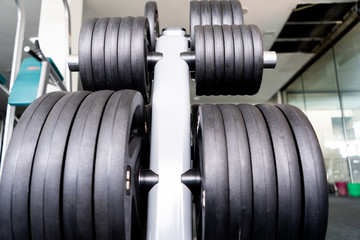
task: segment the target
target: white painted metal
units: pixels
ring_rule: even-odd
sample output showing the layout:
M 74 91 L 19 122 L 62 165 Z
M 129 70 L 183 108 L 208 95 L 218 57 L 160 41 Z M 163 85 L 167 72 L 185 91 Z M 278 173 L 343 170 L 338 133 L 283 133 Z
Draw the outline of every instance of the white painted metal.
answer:
M 152 126 L 150 164 L 150 169 L 159 175 L 159 182 L 152 189 L 149 193 L 148 208 L 147 235 L 147 240 L 188 240 L 192 238 L 191 191 L 181 183 L 181 174 L 190 169 L 190 112 L 189 69 L 187 64 L 180 57 L 180 53 L 188 50 L 188 43 L 183 30 L 178 28 L 172 28 L 162 32 L 164 33 L 157 41 L 156 51 L 163 53 L 163 58 L 155 66 L 153 95 L 152 104 Z
M 71 25 L 70 12 L 69 5 L 67 0 L 63 0 L 64 9 L 65 17 L 65 33 L 66 37 L 65 42 L 65 46 L 66 50 L 65 55 L 66 53 L 65 62 L 65 72 L 64 76 L 65 76 L 66 87 L 70 93 L 72 90 L 72 86 L 71 73 L 68 67 L 67 66 L 66 61 L 71 53 Z

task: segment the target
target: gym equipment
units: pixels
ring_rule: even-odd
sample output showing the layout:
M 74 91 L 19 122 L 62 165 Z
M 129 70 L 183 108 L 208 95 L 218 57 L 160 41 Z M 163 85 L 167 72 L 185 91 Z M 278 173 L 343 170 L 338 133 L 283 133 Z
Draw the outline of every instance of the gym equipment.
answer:
M 3 92 L 4 94 L 8 96 L 9 95 L 9 91 L 4 85 L 7 81 L 5 77 L 1 74 L 0 75 L 0 88 Z
M 260 88 L 263 68 L 276 65 L 276 53 L 263 52 L 260 29 L 253 25 L 223 24 L 242 20 L 239 1 L 203 1 L 190 4 L 201 9 L 201 21 L 209 25 L 194 25 L 194 41 L 180 28 L 166 28 L 157 36 L 157 8 L 154 2 L 146 3 L 145 17 L 103 18 L 88 20 L 81 29 L 79 55 L 69 57 L 69 69 L 80 72 L 84 87 L 99 92 L 53 93 L 38 98 L 25 112 L 16 128 L 7 153 L 0 185 L 0 232 L 0 239 L 41 239 L 49 237 L 59 239 L 300 239 L 324 239 L 328 215 L 327 186 L 324 163 L 315 133 L 304 114 L 297 108 L 287 105 L 196 105 L 190 106 L 189 73 L 194 70 L 198 94 L 214 95 L 227 94 L 255 94 Z M 151 99 L 149 74 L 154 71 L 154 85 Z M 194 43 L 195 51 L 189 51 L 190 41 Z M 154 53 L 152 40 L 156 43 Z M 151 100 L 151 104 L 143 105 Z

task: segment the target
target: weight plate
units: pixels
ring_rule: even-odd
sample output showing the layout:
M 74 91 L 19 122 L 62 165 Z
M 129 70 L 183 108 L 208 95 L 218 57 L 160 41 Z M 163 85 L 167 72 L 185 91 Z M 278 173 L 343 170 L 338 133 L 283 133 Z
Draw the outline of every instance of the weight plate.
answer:
M 60 98 L 64 96 L 64 92 L 55 92 L 44 95 L 37 99 L 26 109 L 16 127 L 11 138 L 3 165 L 0 188 L 0 235 L 2 240 L 13 239 L 31 239 L 29 208 L 29 199 L 30 183 L 33 160 L 39 136 L 45 121 L 52 108 Z
M 254 53 L 252 37 L 249 27 L 250 26 L 244 25 L 240 25 L 241 32 L 242 34 L 244 48 L 244 70 L 243 81 L 241 81 L 245 84 L 242 84 L 246 94 L 249 94 L 251 88 L 252 89 L 253 87 L 253 73 L 254 69 L 253 65 L 254 61 Z
M 303 194 L 303 208 L 304 208 L 302 228 L 302 239 L 325 239 L 327 225 L 328 211 L 328 198 L 326 172 L 323 158 L 317 137 L 309 121 L 302 111 L 293 106 L 287 105 L 276 105 L 283 113 L 287 119 L 292 130 L 295 141 L 297 145 L 298 152 L 300 159 L 300 165 L 302 174 Z
M 201 11 L 200 2 L 198 1 L 191 1 L 190 4 L 190 26 L 191 44 L 191 50 L 195 51 L 195 26 L 200 25 L 201 25 Z
M 81 80 L 83 87 L 83 89 L 92 91 L 95 90 L 93 79 L 92 70 L 92 42 L 93 30 L 96 23 L 98 19 L 96 18 L 92 18 L 85 22 L 85 23 L 82 27 L 80 32 L 78 48 L 79 58 L 79 69 Z
M 211 16 L 212 20 L 211 25 L 222 25 L 222 14 L 221 5 L 219 1 L 210 1 L 211 9 Z
M 111 18 L 108 23 L 106 31 L 105 40 L 105 77 L 106 75 L 105 89 L 116 90 L 120 89 L 119 77 L 118 64 L 118 38 L 119 30 L 122 18 L 115 17 L 117 18 Z
M 238 25 L 244 24 L 242 8 L 240 1 L 236 0 L 231 0 L 233 1 L 230 1 L 231 6 L 233 15 L 233 24 Z
M 230 214 L 229 231 L 229 239 L 251 239 L 252 214 L 252 184 L 251 165 L 250 152 L 247 134 L 243 117 L 238 108 L 234 105 L 219 105 L 221 110 L 225 128 L 227 148 L 227 152 L 229 176 L 229 210 Z
M 217 25 L 212 27 L 214 36 L 215 57 L 215 64 L 214 69 L 215 73 L 214 82 L 214 87 L 212 91 L 214 95 L 219 95 L 222 93 L 223 85 L 223 81 L 225 72 L 225 62 L 224 43 L 224 39 L 223 34 L 222 27 Z
M 278 199 L 277 222 L 277 239 L 298 239 L 300 234 L 302 205 L 302 190 L 298 155 L 295 142 L 289 124 L 281 111 L 273 105 L 263 104 L 257 106 L 263 114 L 267 124 L 272 142 L 275 159 L 277 181 Z
M 201 95 L 206 94 L 208 89 L 207 89 L 205 73 L 206 69 L 205 63 L 205 45 L 204 34 L 204 30 L 203 26 L 196 26 L 195 29 L 195 43 L 196 41 L 195 53 L 196 59 L 195 64 L 196 72 L 195 70 L 196 90 L 196 95 Z
M 233 15 L 231 5 L 229 1 L 220 1 L 222 13 L 222 24 L 225 25 L 232 25 L 233 23 Z
M 205 72 L 206 86 L 207 91 L 206 94 L 209 95 L 213 94 L 212 88 L 213 89 L 218 87 L 214 85 L 215 69 L 215 49 L 214 40 L 213 27 L 208 25 L 203 27 L 203 31 L 204 29 L 205 50 L 205 64 L 206 68 Z
M 119 80 L 120 89 L 132 89 L 132 78 L 131 55 L 132 30 L 134 19 L 133 17 L 126 17 L 122 19 L 120 26 L 118 38 L 118 53 L 117 51 L 118 59 L 118 65 L 119 77 L 118 82 Z
M 248 94 L 251 95 L 255 94 L 259 91 L 261 84 L 263 72 L 263 46 L 261 33 L 259 28 L 255 25 L 249 25 L 249 29 L 250 29 L 253 41 L 254 58 L 253 67 L 253 78 L 252 82 L 251 87 Z
M 147 69 L 147 54 L 148 50 L 147 41 L 147 34 L 149 29 L 148 20 L 144 17 L 135 17 L 132 29 L 131 44 L 131 67 L 132 83 L 133 89 L 139 91 L 143 96 L 145 102 L 149 104 L 150 98 L 150 90 L 151 86 Z
M 159 21 L 158 10 L 157 5 L 155 1 L 148 1 L 150 2 L 146 2 L 144 16 L 148 19 L 149 23 L 150 35 L 150 51 L 155 51 L 156 43 L 156 41 L 159 35 Z
M 197 104 L 192 104 L 191 107 L 191 120 L 190 120 L 192 143 L 192 147 L 191 151 L 192 151 L 191 155 L 193 162 L 192 167 L 198 169 L 200 168 L 198 154 L 195 148 L 197 132 L 198 120 L 198 111 L 199 105 Z
M 228 94 L 232 92 L 234 75 L 235 60 L 233 35 L 232 32 L 231 27 L 228 25 L 222 25 L 224 41 L 225 59 L 225 71 L 223 84 L 223 94 Z
M 92 59 L 91 63 L 92 67 L 92 73 L 95 90 L 101 90 L 105 88 L 106 77 L 105 74 L 105 36 L 107 27 L 109 20 L 109 18 L 102 18 L 98 20 L 97 21 L 93 30 L 92 49 L 92 53 L 91 55 Z
M 66 154 L 66 162 L 63 175 L 63 223 L 64 239 L 95 239 L 93 220 L 94 218 L 93 211 L 93 189 L 95 157 L 98 133 L 102 116 L 106 103 L 113 91 L 99 91 L 88 95 L 82 103 L 73 122 L 73 126 L 69 135 L 68 146 Z
M 113 94 L 109 99 L 105 108 L 101 122 L 97 143 L 95 167 L 94 192 L 94 207 L 96 234 L 96 239 L 140 239 L 141 229 L 137 229 L 136 224 L 140 217 L 136 215 L 137 207 L 137 187 L 139 160 L 142 148 L 142 141 L 145 137 L 144 128 L 144 106 L 142 97 L 138 92 L 130 90 L 124 90 Z
M 74 92 L 66 95 L 59 100 L 54 106 L 48 116 L 41 132 L 37 146 L 32 169 L 30 192 L 30 218 L 32 239 L 62 239 L 62 212 L 60 211 L 62 203 L 62 169 L 63 169 L 68 136 L 70 131 L 73 119 L 81 102 L 90 92 Z
M 244 69 L 244 49 L 242 33 L 241 34 L 240 26 L 236 25 L 232 25 L 231 27 L 233 35 L 234 45 L 234 63 L 235 65 L 234 70 L 233 87 L 231 93 L 235 95 L 237 94 L 241 94 L 242 95 L 246 94 L 244 87 L 244 81 L 243 77 Z
M 228 235 L 229 219 L 229 184 L 226 143 L 224 124 L 219 107 L 214 105 L 203 105 L 199 107 L 200 121 L 199 122 L 197 140 L 197 145 L 199 153 L 201 174 L 202 178 L 201 189 L 202 219 L 202 239 L 229 239 Z
M 244 119 L 248 137 L 250 149 L 253 183 L 253 211 L 252 234 L 252 239 L 266 239 L 264 238 L 274 239 L 276 232 L 277 196 L 276 175 L 271 141 L 265 121 L 259 109 L 254 106 L 247 104 L 238 105 Z
M 211 11 L 211 7 L 210 2 L 206 0 L 202 0 L 200 3 L 201 11 L 201 25 L 203 26 L 207 25 L 211 25 L 212 21 Z

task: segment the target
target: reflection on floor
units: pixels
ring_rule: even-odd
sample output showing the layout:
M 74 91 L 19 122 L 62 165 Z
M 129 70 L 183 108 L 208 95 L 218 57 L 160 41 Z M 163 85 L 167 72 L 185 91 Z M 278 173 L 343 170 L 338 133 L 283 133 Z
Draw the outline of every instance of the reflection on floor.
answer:
M 328 227 L 327 231 L 326 240 L 360 240 L 360 197 L 341 197 L 330 195 L 329 200 L 329 214 Z

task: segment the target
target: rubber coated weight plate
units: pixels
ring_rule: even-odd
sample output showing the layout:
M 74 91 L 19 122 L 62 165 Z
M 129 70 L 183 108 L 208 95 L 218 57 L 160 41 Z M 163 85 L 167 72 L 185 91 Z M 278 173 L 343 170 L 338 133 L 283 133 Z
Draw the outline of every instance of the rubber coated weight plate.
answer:
M 205 60 L 205 47 L 204 32 L 204 28 L 201 26 L 196 26 L 195 29 L 195 40 L 196 44 L 195 51 L 196 60 L 195 64 L 196 72 L 195 70 L 196 90 L 196 95 L 201 95 L 206 94 L 207 90 L 207 86 L 205 74 L 206 69 Z
M 148 50 L 147 41 L 147 34 L 149 29 L 148 20 L 144 17 L 135 17 L 132 29 L 131 44 L 131 67 L 132 83 L 133 89 L 139 91 L 143 96 L 145 103 L 149 103 L 150 99 L 150 90 L 151 86 L 147 69 L 147 54 Z
M 215 50 L 214 39 L 213 28 L 214 27 L 206 25 L 208 26 L 204 26 L 203 31 L 204 29 L 205 50 L 205 64 L 206 68 L 205 72 L 206 86 L 206 94 L 210 95 L 213 91 L 211 90 L 218 87 L 214 84 L 215 70 Z
M 239 94 L 243 95 L 247 93 L 246 92 L 244 88 L 244 81 L 243 77 L 244 69 L 244 50 L 243 39 L 241 31 L 239 26 L 237 25 L 232 25 L 231 27 L 233 35 L 234 45 L 234 65 L 235 63 L 234 72 L 232 94 Z
M 224 41 L 225 59 L 225 71 L 223 85 L 223 94 L 228 94 L 232 92 L 233 85 L 235 61 L 234 44 L 232 31 L 230 26 L 226 25 L 222 25 Z
M 95 160 L 95 156 L 98 133 L 102 116 L 106 103 L 113 92 L 111 91 L 99 91 L 89 94 L 82 103 L 74 120 L 72 128 L 69 137 L 68 146 L 66 156 L 66 162 L 63 175 L 63 207 L 64 239 L 95 239 L 93 220 L 93 179 Z
M 211 9 L 211 16 L 212 20 L 211 25 L 222 25 L 222 16 L 221 5 L 219 1 L 210 1 Z
M 121 22 L 121 18 L 111 18 L 108 23 L 106 31 L 105 40 L 105 77 L 106 75 L 105 89 L 116 90 L 120 89 L 119 75 L 118 66 L 118 35 Z
M 304 211 L 303 215 L 302 234 L 302 239 L 325 239 L 327 225 L 328 211 L 328 198 L 326 174 L 323 157 L 321 151 L 316 135 L 309 121 L 302 111 L 293 106 L 287 105 L 276 105 L 283 113 L 287 119 L 292 130 L 297 147 L 300 160 L 300 165 L 302 174 L 303 188 L 304 193 L 303 202 Z
M 222 80 L 224 79 L 225 61 L 224 44 L 224 40 L 222 28 L 221 26 L 214 26 L 212 27 L 214 36 L 215 58 L 215 64 L 214 69 L 215 73 L 214 80 L 214 86 L 212 91 L 214 95 L 220 95 L 222 90 L 223 86 Z
M 202 212 L 202 239 L 229 239 L 228 235 L 229 219 L 229 185 L 226 142 L 224 125 L 221 113 L 219 107 L 214 105 L 201 105 L 199 109 L 200 120 L 198 129 L 197 144 L 200 160 L 200 166 L 202 178 L 201 196 Z
M 159 35 L 159 21 L 158 10 L 157 5 L 155 1 L 150 1 L 146 3 L 145 8 L 145 12 L 144 16 L 148 19 L 149 23 L 150 33 L 150 51 L 155 51 L 156 43 L 156 41 Z
M 2 240 L 13 239 L 31 239 L 29 208 L 29 199 L 30 183 L 33 160 L 39 136 L 45 121 L 52 108 L 59 99 L 64 96 L 64 92 L 55 92 L 43 96 L 35 100 L 24 112 L 13 133 L 6 155 L 3 165 L 0 188 L 0 235 Z
M 273 105 L 262 104 L 257 106 L 262 113 L 266 121 L 272 142 L 274 153 L 277 178 L 278 203 L 277 218 L 277 239 L 298 239 L 300 234 L 302 206 L 302 190 L 298 155 L 295 142 L 289 124 L 281 111 Z
M 132 89 L 132 78 L 131 55 L 132 30 L 134 19 L 133 17 L 127 17 L 122 19 L 120 26 L 118 40 L 118 63 L 119 79 L 120 89 Z
M 95 90 L 100 90 L 104 89 L 106 84 L 105 67 L 105 36 L 107 27 L 109 20 L 109 18 L 102 18 L 96 21 L 93 33 L 92 46 L 92 63 L 91 61 L 93 79 Z
M 222 24 L 225 25 L 232 25 L 233 23 L 233 15 L 231 5 L 232 4 L 228 1 L 220 1 L 222 12 Z
M 253 88 L 253 73 L 254 69 L 253 65 L 254 61 L 254 48 L 253 44 L 252 37 L 249 27 L 246 25 L 240 25 L 240 27 L 243 39 L 244 51 L 244 71 L 243 80 L 244 84 L 241 85 L 243 85 L 247 95 L 251 91 L 249 90 Z
M 211 11 L 211 7 L 210 2 L 206 0 L 202 0 L 200 3 L 201 9 L 201 25 L 205 26 L 206 25 L 211 25 L 212 21 Z
M 229 239 L 251 239 L 252 207 L 252 186 L 251 163 L 249 145 L 244 121 L 241 113 L 235 105 L 219 105 L 221 110 L 225 128 L 227 148 L 227 152 L 229 176 L 229 212 L 230 216 L 229 229 Z
M 251 87 L 248 94 L 251 95 L 255 94 L 259 91 L 261 84 L 263 72 L 263 45 L 262 40 L 261 33 L 259 29 L 256 25 L 249 25 L 249 29 L 250 29 L 253 41 L 254 58 L 253 67 L 253 78 L 252 82 Z
M 61 227 L 62 223 L 62 212 L 60 211 L 62 203 L 62 171 L 64 163 L 64 159 L 67 146 L 67 141 L 73 119 L 81 102 L 90 92 L 77 92 L 70 93 L 61 98 L 53 107 L 47 118 L 40 135 L 34 159 L 31 178 L 30 199 L 30 213 L 31 231 L 32 239 L 62 239 L 62 231 Z
M 137 166 L 141 152 L 142 142 L 144 135 L 144 107 L 142 97 L 138 92 L 130 90 L 125 90 L 113 94 L 108 101 L 103 116 L 98 137 L 95 166 L 94 195 L 94 206 L 96 233 L 96 239 L 140 239 L 140 236 L 136 235 L 142 233 L 133 223 L 138 222 L 138 217 L 133 215 L 137 208 L 136 199 L 136 183 L 138 176 L 138 171 Z
M 231 0 L 230 2 L 232 10 L 233 16 L 233 24 L 238 25 L 244 24 L 242 8 L 240 1 L 236 0 Z
M 191 44 L 191 50 L 195 50 L 195 26 L 200 25 L 201 25 L 201 9 L 200 2 L 198 1 L 191 1 L 190 4 L 190 26 Z
M 82 26 L 79 38 L 79 42 L 78 47 L 79 51 L 79 69 L 81 80 L 83 87 L 83 89 L 92 91 L 95 90 L 93 79 L 92 70 L 92 42 L 93 30 L 95 25 L 97 21 L 97 18 L 92 18 L 85 22 L 86 23 Z
M 252 234 L 252 239 L 274 239 L 276 232 L 277 198 L 276 176 L 271 141 L 265 121 L 260 111 L 254 106 L 246 104 L 240 104 L 238 106 L 243 116 L 247 131 L 250 149 L 253 183 L 253 211 Z

